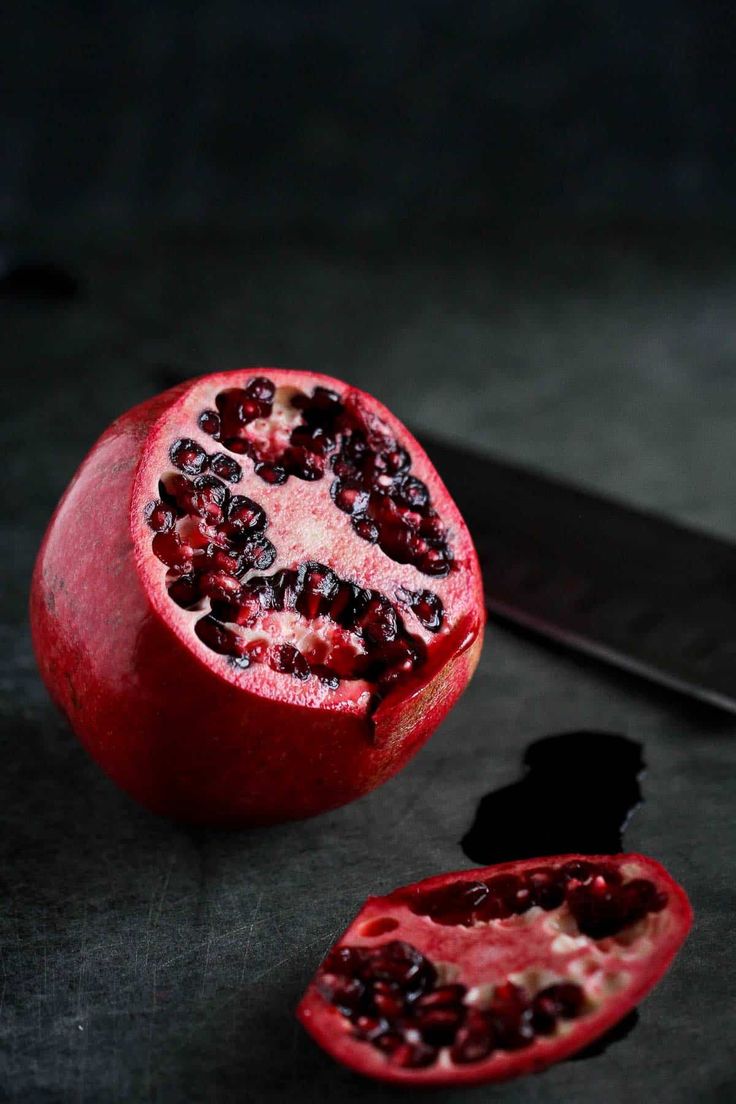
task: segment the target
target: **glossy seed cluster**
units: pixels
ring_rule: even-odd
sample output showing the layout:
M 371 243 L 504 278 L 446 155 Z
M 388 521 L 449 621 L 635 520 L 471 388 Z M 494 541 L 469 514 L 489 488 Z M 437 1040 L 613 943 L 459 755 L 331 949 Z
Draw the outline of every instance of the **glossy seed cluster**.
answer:
M 448 574 L 454 564 L 446 530 L 432 504 L 426 484 L 411 474 L 411 456 L 384 430 L 366 426 L 357 412 L 345 406 L 337 392 L 316 386 L 310 396 L 299 392 L 289 402 L 301 414 L 301 421 L 291 429 L 287 446 L 265 445 L 250 427 L 273 416 L 276 387 L 265 377 L 252 378 L 244 388 L 227 389 L 216 396 L 216 410 L 203 410 L 198 419 L 199 427 L 232 452 L 246 456 L 254 463 L 254 471 L 269 485 L 284 485 L 290 476 L 307 481 L 321 480 L 327 473 L 332 473 L 331 494 L 336 507 L 350 516 L 354 530 L 363 540 L 377 544 L 389 557 L 400 563 L 411 563 L 427 575 L 441 577 Z
M 263 507 L 249 497 L 233 494 L 223 481 L 203 470 L 212 459 L 203 461 L 188 441 L 177 441 L 171 450 L 171 460 L 182 469 L 160 485 L 161 497 L 146 506 L 146 519 L 154 534 L 152 545 L 154 553 L 169 569 L 168 594 L 181 607 L 204 612 L 195 624 L 195 633 L 212 651 L 228 657 L 241 668 L 260 662 L 303 681 L 315 676 L 332 690 L 344 679 L 366 679 L 383 691 L 424 663 L 427 651 L 422 640 L 408 631 L 396 606 L 380 593 L 341 578 L 325 565 L 309 561 L 292 570 L 280 570 L 269 576 L 258 574 L 273 564 L 277 551 L 264 534 L 269 522 Z M 269 613 L 290 611 L 311 622 L 324 617 L 355 638 L 352 646 L 333 649 L 328 663 L 304 654 L 291 643 L 280 643 L 242 630 L 253 630 Z M 435 620 L 434 594 L 416 602 L 419 621 L 430 606 Z M 196 465 L 202 474 L 187 476 Z
M 175 470 L 159 481 L 159 497 L 144 508 L 154 554 L 168 569 L 167 587 L 171 600 L 184 609 L 202 611 L 193 628 L 202 643 L 244 669 L 252 663 L 266 663 L 274 670 L 304 681 L 314 676 L 332 690 L 343 680 L 367 680 L 383 692 L 424 663 L 427 651 L 422 639 L 406 629 L 400 608 L 431 632 L 438 632 L 445 618 L 441 598 L 430 590 L 397 590 L 395 604 L 378 592 L 341 578 L 327 566 L 311 561 L 269 576 L 261 574 L 275 563 L 277 551 L 266 535 L 269 521 L 262 504 L 234 490 L 244 474 L 236 457 L 217 451 L 210 454 L 196 441 L 183 436 L 172 443 L 168 455 Z M 347 416 L 336 394 L 317 387 L 311 398 L 299 394 L 293 401 L 302 412 L 304 422 L 291 432 L 292 443 L 276 465 L 265 468 L 241 430 L 252 422 L 271 416 L 275 389 L 270 380 L 257 377 L 243 389 L 234 389 L 217 395 L 217 410 L 203 410 L 198 420 L 200 428 L 230 449 L 255 459 L 255 469 L 265 482 L 281 484 L 291 474 L 303 479 L 322 478 L 326 456 L 335 452 L 341 437 L 335 425 Z M 321 619 L 316 629 L 319 647 L 305 650 L 254 632 L 266 617 L 277 612 L 295 613 L 309 623 Z M 325 618 L 342 634 L 342 646 L 332 647 L 324 627 Z M 302 452 L 318 457 L 317 467 L 308 475 Z M 345 634 L 353 637 L 346 647 Z
M 666 905 L 668 897 L 647 879 L 638 878 L 625 882 L 616 867 L 580 860 L 573 860 L 559 867 L 544 866 L 529 870 L 522 874 L 499 874 L 486 881 L 461 881 L 433 890 L 418 890 L 406 901 L 414 914 L 427 916 L 438 924 L 468 926 L 521 914 L 536 906 L 548 911 L 565 904 L 574 918 L 581 933 L 595 939 L 612 936 L 651 913 L 661 911 Z
M 578 984 L 562 981 L 532 993 L 508 980 L 498 985 L 482 1008 L 466 1004 L 468 989 L 463 983 L 440 984 L 436 967 L 410 943 L 394 941 L 373 948 L 344 946 L 332 950 L 320 969 L 316 983 L 321 995 L 349 1020 L 354 1037 L 380 1050 L 392 1065 L 404 1068 L 425 1068 L 436 1063 L 441 1049 L 446 1047 L 453 1062 L 464 1065 L 485 1059 L 496 1050 L 514 1051 L 532 1044 L 536 1036 L 554 1035 L 560 1020 L 570 1020 L 585 1013 L 585 994 Z

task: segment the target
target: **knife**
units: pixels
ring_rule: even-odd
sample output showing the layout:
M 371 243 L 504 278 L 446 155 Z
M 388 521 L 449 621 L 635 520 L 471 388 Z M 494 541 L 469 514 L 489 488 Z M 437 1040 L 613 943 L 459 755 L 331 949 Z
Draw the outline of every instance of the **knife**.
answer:
M 732 713 L 736 713 L 736 545 L 494 457 L 476 453 L 422 434 L 420 438 L 468 523 L 479 553 L 489 614 Z

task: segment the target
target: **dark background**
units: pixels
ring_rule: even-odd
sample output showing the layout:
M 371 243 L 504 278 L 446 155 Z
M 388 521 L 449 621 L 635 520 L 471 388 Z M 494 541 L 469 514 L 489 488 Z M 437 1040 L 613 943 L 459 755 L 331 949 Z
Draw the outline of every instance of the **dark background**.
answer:
M 644 1005 L 635 1031 L 603 1055 L 506 1086 L 435 1094 L 432 1099 L 532 1102 L 728 1101 L 736 1094 L 729 1044 L 734 1007 L 732 978 L 734 725 L 724 718 L 493 625 L 478 674 L 460 705 L 403 775 L 358 803 L 312 821 L 261 832 L 227 834 L 174 827 L 135 808 L 92 766 L 50 704 L 35 672 L 24 611 L 29 573 L 49 512 L 87 448 L 116 413 L 184 377 L 243 364 L 279 364 L 334 373 L 373 391 L 413 425 L 526 463 L 731 538 L 736 534 L 736 341 L 733 18 L 731 5 L 705 2 L 561 2 L 313 4 L 9 3 L 1 36 L 0 317 L 4 339 L 3 495 L 7 572 L 2 597 L 0 696 L 1 939 L 0 1099 L 15 1102 L 181 1102 L 398 1100 L 401 1094 L 357 1080 L 322 1056 L 293 1022 L 292 1009 L 320 957 L 367 894 L 465 863 L 459 844 L 484 793 L 515 780 L 527 744 L 553 730 L 604 728 L 641 740 L 649 770 L 626 844 L 663 860 L 693 896 L 698 925 L 673 971 Z

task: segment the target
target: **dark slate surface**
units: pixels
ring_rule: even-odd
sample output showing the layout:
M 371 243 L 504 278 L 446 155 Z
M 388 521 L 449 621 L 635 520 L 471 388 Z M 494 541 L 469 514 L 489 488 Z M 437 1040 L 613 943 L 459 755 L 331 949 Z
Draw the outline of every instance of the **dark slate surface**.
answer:
M 467 217 L 476 220 L 526 220 L 539 214 L 727 219 L 736 217 L 736 162 L 732 154 L 734 9 L 722 0 L 588 0 L 584 5 L 548 0 L 467 0 L 461 7 L 451 0 L 375 0 L 366 6 L 338 0 L 209 0 L 206 4 L 127 0 L 102 5 L 83 0 L 5 0 L 0 42 L 2 159 L 0 163 L 0 219 L 47 223 L 61 218 L 126 224 L 134 214 L 195 219 L 221 217 L 283 220 L 285 216 L 370 226 L 383 219 Z
M 734 282 L 731 271 L 692 242 L 686 266 L 659 247 L 526 243 L 508 251 L 458 242 L 399 251 L 375 240 L 340 250 L 224 236 L 140 234 L 101 247 L 35 242 L 35 252 L 68 265 L 83 284 L 81 295 L 63 302 L 0 301 L 6 348 L 3 435 L 6 584 L 2 598 L 2 847 L 0 1099 L 25 1103 L 191 1104 L 195 1102 L 398 1100 L 402 1094 L 357 1079 L 324 1058 L 294 1022 L 293 1007 L 320 957 L 366 895 L 421 876 L 466 865 L 459 844 L 482 794 L 515 778 L 527 743 L 557 729 L 607 728 L 642 740 L 649 769 L 643 783 L 646 800 L 627 831 L 626 843 L 662 859 L 689 889 L 698 916 L 694 933 L 672 972 L 644 1005 L 635 1031 L 602 1055 L 498 1088 L 436 1093 L 432 1100 L 578 1104 L 648 1099 L 671 1104 L 733 1100 L 732 1037 L 736 742 L 733 722 L 493 626 L 477 677 L 451 717 L 402 776 L 352 806 L 306 823 L 232 834 L 175 827 L 138 809 L 99 774 L 50 704 L 35 672 L 25 620 L 26 591 L 33 556 L 50 509 L 86 449 L 114 414 L 184 375 L 259 361 L 309 367 L 341 375 L 373 390 L 415 424 L 525 461 L 733 537 L 736 533 L 732 486 L 736 400 L 733 333 Z

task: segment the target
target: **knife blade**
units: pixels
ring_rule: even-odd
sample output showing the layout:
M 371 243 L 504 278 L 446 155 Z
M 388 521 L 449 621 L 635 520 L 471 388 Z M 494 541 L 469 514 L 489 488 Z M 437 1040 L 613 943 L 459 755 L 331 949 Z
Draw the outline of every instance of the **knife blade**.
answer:
M 480 554 L 488 613 L 727 711 L 736 713 L 736 545 L 500 459 L 476 453 L 423 434 L 421 440 L 468 523 Z

